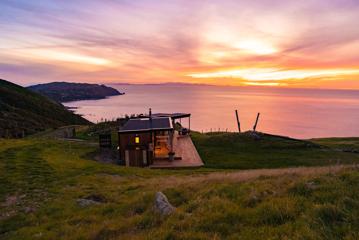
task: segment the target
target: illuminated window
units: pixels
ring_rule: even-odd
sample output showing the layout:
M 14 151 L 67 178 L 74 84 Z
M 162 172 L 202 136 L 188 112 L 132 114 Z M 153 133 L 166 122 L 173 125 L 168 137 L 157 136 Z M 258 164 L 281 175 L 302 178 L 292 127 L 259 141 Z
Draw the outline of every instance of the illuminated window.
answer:
M 139 137 L 135 137 L 135 143 L 138 144 L 140 143 L 140 138 Z

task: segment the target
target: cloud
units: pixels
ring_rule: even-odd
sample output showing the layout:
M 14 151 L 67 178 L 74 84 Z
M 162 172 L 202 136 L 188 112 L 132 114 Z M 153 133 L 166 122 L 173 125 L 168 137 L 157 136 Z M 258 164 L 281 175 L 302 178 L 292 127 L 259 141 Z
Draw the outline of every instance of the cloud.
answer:
M 220 3 L 214 0 L 198 1 L 169 1 L 141 0 L 137 1 L 123 0 L 103 0 L 56 1 L 44 0 L 35 1 L 15 0 L 2 0 L 0 4 L 2 12 L 0 16 L 0 55 L 2 68 L 8 75 L 26 82 L 32 73 L 40 81 L 46 81 L 66 79 L 70 81 L 111 81 L 142 82 L 199 81 L 186 76 L 191 73 L 204 73 L 224 71 L 235 69 L 288 69 L 300 71 L 358 68 L 359 30 L 356 25 L 359 8 L 357 1 L 345 0 L 332 0 L 284 1 L 274 0 L 248 1 L 225 0 Z M 231 83 L 236 84 L 245 80 L 233 79 Z M 317 79 L 318 86 L 325 83 Z M 104 62 L 112 64 L 88 64 Z M 308 84 L 303 76 L 302 84 Z M 213 83 L 214 80 L 201 79 Z

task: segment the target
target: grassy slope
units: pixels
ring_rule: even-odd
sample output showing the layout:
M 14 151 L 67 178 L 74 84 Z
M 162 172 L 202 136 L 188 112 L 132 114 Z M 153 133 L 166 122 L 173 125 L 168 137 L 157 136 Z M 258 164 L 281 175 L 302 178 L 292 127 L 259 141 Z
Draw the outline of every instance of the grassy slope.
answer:
M 75 124 L 88 124 L 89 122 L 83 118 L 67 110 L 64 106 L 49 99 L 41 95 L 28 90 L 27 89 L 4 80 L 0 80 L 0 129 L 7 129 L 14 135 L 21 133 L 24 129 L 28 135 L 29 134 L 49 128 Z
M 0 239 L 225 239 L 359 239 L 359 170 L 346 170 L 337 174 L 314 176 L 287 175 L 279 177 L 264 177 L 246 182 L 240 182 L 224 178 L 203 181 L 195 180 L 192 176 L 207 172 L 207 169 L 177 171 L 128 168 L 98 163 L 84 158 L 88 153 L 94 151 L 94 147 L 85 143 L 74 143 L 32 138 L 21 140 L 0 140 L 0 203 Z M 155 191 L 163 191 L 177 208 L 176 213 L 167 218 L 159 217 L 152 209 Z M 81 207 L 76 204 L 76 199 L 96 194 L 106 200 L 103 204 L 86 207 Z
M 206 166 L 210 168 L 242 169 L 261 168 L 277 168 L 297 166 L 314 166 L 338 163 L 346 163 L 359 162 L 359 154 L 345 152 L 339 151 L 342 149 L 355 149 L 359 150 L 359 138 L 339 139 L 319 139 L 311 141 L 302 141 L 269 135 L 262 135 L 261 140 L 256 140 L 247 133 L 240 134 L 234 133 L 201 134 L 197 133 L 193 133 L 192 138 Z
M 312 139 L 311 141 L 318 144 L 326 146 L 332 148 L 337 149 L 341 149 L 345 151 L 352 151 L 354 150 L 359 151 L 359 138 L 352 137 L 350 138 L 330 138 Z
M 111 133 L 112 142 L 114 146 L 116 146 L 118 142 L 118 128 L 123 125 L 123 121 L 117 122 L 119 121 L 113 121 L 109 122 L 102 122 L 94 124 L 90 126 L 83 126 L 79 129 L 78 129 L 76 133 L 76 137 L 83 140 L 95 142 L 98 142 L 99 134 L 107 133 Z

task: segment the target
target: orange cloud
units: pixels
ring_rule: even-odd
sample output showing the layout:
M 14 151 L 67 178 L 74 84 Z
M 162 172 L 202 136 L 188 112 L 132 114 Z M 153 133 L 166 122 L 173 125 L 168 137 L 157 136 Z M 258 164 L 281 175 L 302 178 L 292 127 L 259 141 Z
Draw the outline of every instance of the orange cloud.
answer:
M 0 15 L 0 70 L 2 77 L 25 84 L 58 80 L 73 81 L 148 83 L 177 82 L 241 85 L 256 85 L 302 87 L 359 88 L 358 70 L 359 66 L 359 29 L 356 22 L 359 6 L 349 1 L 344 3 L 339 0 L 327 1 L 321 0 L 308 2 L 271 0 L 245 1 L 223 0 L 220 4 L 216 1 L 183 1 L 175 0 L 170 2 L 134 1 L 107 1 L 99 3 L 93 0 L 70 2 L 64 1 L 56 7 L 44 0 L 40 3 L 35 1 L 26 3 L 7 1 L 0 1 L 0 7 L 5 14 Z M 87 5 L 89 10 L 84 10 L 83 4 Z

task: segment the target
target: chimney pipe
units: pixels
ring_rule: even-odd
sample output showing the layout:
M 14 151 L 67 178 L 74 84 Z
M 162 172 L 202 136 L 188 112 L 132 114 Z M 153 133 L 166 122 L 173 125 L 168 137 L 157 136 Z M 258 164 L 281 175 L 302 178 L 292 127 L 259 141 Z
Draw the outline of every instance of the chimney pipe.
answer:
M 149 115 L 150 127 L 152 130 L 152 110 L 153 109 L 149 108 Z

